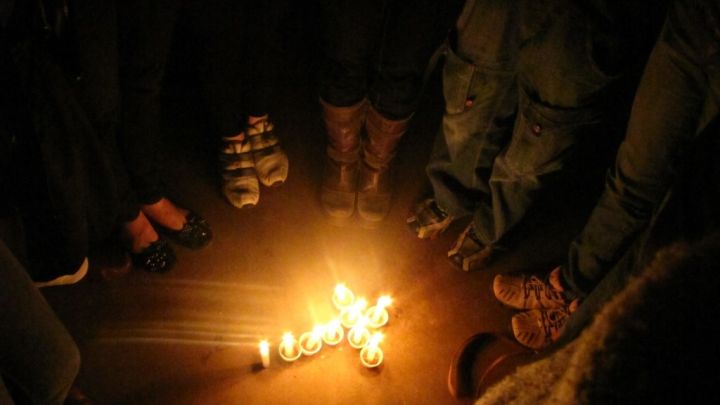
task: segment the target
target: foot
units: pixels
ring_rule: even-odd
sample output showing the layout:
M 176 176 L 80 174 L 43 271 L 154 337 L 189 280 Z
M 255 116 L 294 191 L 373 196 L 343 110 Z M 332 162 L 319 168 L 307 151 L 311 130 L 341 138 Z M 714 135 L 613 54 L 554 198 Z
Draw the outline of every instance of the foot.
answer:
M 529 348 L 536 350 L 544 349 L 557 340 L 561 335 L 572 311 L 567 307 L 560 308 L 546 309 L 533 309 L 514 315 L 511 320 L 513 333 L 519 343 Z
M 247 133 L 251 148 L 258 179 L 263 185 L 270 187 L 282 184 L 287 178 L 289 167 L 289 161 L 287 156 L 281 146 L 279 138 L 274 134 L 274 125 L 269 119 L 268 115 L 255 117 L 253 116 L 248 117 L 248 124 Z
M 435 199 L 431 197 L 423 200 L 413 206 L 413 213 L 408 217 L 406 221 L 411 230 L 421 239 L 432 239 L 436 237 L 448 228 L 453 221 L 453 217 L 451 216 L 438 205 Z
M 129 241 L 130 249 L 130 255 L 134 266 L 152 272 L 164 272 L 169 270 L 175 262 L 175 254 L 165 240 L 161 239 L 142 211 L 141 211 L 135 219 L 129 222 L 124 224 L 125 238 Z
M 219 160 L 222 178 L 222 191 L 227 200 L 234 206 L 240 209 L 254 207 L 259 201 L 260 194 L 259 183 L 250 143 L 244 132 L 231 137 L 223 138 L 219 154 Z
M 146 205 L 142 205 L 141 210 L 152 221 L 166 228 L 177 231 L 181 230 L 185 226 L 187 217 L 190 212 L 186 209 L 178 207 L 167 198 L 163 197 L 156 203 Z
M 522 310 L 533 309 L 554 309 L 568 307 L 574 300 L 563 290 L 560 280 L 560 268 L 558 267 L 551 272 L 547 280 L 543 280 L 535 276 L 531 276 L 521 275 L 517 276 L 505 275 L 500 274 L 495 277 L 493 283 L 493 291 L 497 299 L 504 304 L 513 308 Z
M 471 222 L 459 237 L 454 245 L 448 252 L 448 257 L 456 266 L 465 271 L 472 271 L 481 270 L 487 267 L 492 261 L 497 252 L 497 248 L 490 245 L 485 245 L 480 241 L 475 232 L 474 226 Z

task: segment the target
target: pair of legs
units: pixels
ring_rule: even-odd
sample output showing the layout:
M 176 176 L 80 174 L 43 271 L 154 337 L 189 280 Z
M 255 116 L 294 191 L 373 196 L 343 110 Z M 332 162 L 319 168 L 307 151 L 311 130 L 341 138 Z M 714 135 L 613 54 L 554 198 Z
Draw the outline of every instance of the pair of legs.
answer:
M 662 32 L 651 55 L 636 94 L 626 136 L 618 151 L 615 164 L 608 174 L 604 192 L 580 234 L 571 244 L 566 264 L 553 271 L 556 283 L 536 283 L 532 290 L 545 291 L 562 299 L 556 305 L 562 305 L 574 299 L 601 295 L 606 300 L 622 287 L 627 275 L 612 269 L 648 227 L 671 189 L 677 187 L 678 176 L 689 151 L 710 120 L 716 118 L 720 78 L 713 67 L 699 63 L 715 57 L 705 53 L 719 40 L 715 26 L 720 10 L 709 2 L 694 4 L 680 1 L 673 4 Z M 528 289 L 529 278 L 521 277 L 508 279 L 502 282 L 520 292 Z M 697 198 L 707 190 L 694 190 Z M 690 218 L 698 214 L 689 212 L 683 214 Z M 550 341 L 560 336 L 557 330 Z M 504 295 L 496 289 L 496 295 Z M 550 305 L 538 304 L 541 308 Z
M 472 216 L 472 222 L 448 254 L 465 271 L 484 268 L 505 245 L 507 236 L 525 216 L 544 190 L 558 182 L 576 157 L 577 150 L 597 137 L 606 137 L 608 109 L 619 74 L 615 62 L 620 32 L 603 32 L 595 16 L 572 1 L 523 2 L 510 4 L 493 0 L 468 1 L 459 22 L 454 44 L 448 52 L 443 74 L 443 85 L 446 107 L 441 129 L 426 169 L 432 191 L 430 200 L 422 200 L 410 221 L 419 237 L 431 237 L 447 228 L 452 220 Z
M 399 1 L 374 0 L 363 2 L 327 2 L 323 4 L 326 58 L 321 73 L 319 94 L 329 141 L 327 162 L 321 192 L 321 200 L 325 213 L 336 222 L 344 222 L 354 214 L 357 199 L 357 211 L 364 225 L 373 226 L 382 221 L 389 211 L 392 191 L 389 168 L 399 143 L 416 108 L 423 83 L 423 77 L 432 53 L 441 42 L 446 30 L 442 28 L 451 9 L 449 5 L 431 1 L 422 1 L 407 5 Z M 365 130 L 368 136 L 363 140 Z

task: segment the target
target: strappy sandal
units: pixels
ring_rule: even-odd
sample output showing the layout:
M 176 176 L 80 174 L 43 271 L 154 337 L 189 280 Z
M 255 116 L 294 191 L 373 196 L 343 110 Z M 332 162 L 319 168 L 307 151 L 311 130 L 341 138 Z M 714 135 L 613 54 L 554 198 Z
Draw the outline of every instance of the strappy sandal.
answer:
M 221 166 L 222 178 L 222 191 L 227 200 L 235 207 L 240 208 L 253 207 L 259 202 L 259 184 L 250 142 L 246 139 L 229 139 L 225 138 L 219 154 L 219 161 Z
M 406 221 L 411 230 L 421 239 L 434 238 L 447 229 L 453 221 L 453 217 L 451 216 L 438 206 L 434 198 L 427 198 L 414 206 L 412 215 L 408 217 Z
M 251 148 L 258 179 L 264 185 L 269 187 L 280 185 L 286 180 L 289 167 L 288 157 L 281 147 L 279 138 L 274 133 L 274 124 L 267 119 L 265 119 L 248 126 L 246 132 Z

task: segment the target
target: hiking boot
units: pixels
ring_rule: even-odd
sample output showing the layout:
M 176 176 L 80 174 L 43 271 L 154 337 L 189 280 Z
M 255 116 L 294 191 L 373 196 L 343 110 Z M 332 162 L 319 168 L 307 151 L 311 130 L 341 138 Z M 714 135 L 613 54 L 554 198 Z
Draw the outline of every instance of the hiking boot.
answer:
M 386 217 L 390 209 L 393 188 L 390 167 L 391 162 L 394 157 L 401 138 L 408 128 L 410 118 L 399 120 L 390 119 L 385 117 L 371 105 L 368 110 L 366 126 L 367 134 L 367 139 L 363 147 L 363 159 L 359 174 L 357 207 L 362 226 L 373 228 Z
M 406 221 L 411 230 L 421 239 L 434 238 L 447 229 L 450 225 L 454 218 L 444 211 L 437 203 L 434 198 L 427 198 L 416 204 L 413 209 L 413 213 Z
M 484 269 L 491 263 L 498 250 L 494 247 L 489 245 L 485 245 L 480 241 L 475 232 L 472 222 L 461 234 L 452 248 L 448 252 L 448 257 L 456 266 L 465 271 L 472 271 Z
M 357 184 L 360 156 L 360 133 L 365 120 L 367 104 L 366 99 L 354 105 L 346 107 L 340 107 L 329 104 L 321 99 L 322 112 L 328 138 L 327 155 L 320 194 L 320 201 L 326 215 L 337 224 L 341 224 L 348 220 L 354 214 L 357 191 Z
M 504 304 L 510 307 L 521 310 L 532 309 L 547 309 L 560 308 L 568 306 L 572 300 L 567 296 L 559 285 L 550 281 L 551 278 L 559 277 L 560 268 L 555 268 L 546 281 L 534 276 L 521 275 L 517 276 L 498 274 L 493 281 L 493 291 L 497 299 Z
M 538 350 L 545 348 L 554 342 L 558 340 L 571 313 L 567 306 L 562 308 L 544 309 L 534 309 L 519 313 L 513 316 L 511 321 L 513 333 L 519 343 L 531 349 Z

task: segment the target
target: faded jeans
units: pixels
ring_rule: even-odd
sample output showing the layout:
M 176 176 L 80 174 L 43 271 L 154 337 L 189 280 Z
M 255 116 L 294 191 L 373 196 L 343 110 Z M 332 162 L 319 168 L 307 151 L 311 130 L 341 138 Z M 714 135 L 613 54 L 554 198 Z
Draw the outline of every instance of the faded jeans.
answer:
M 612 90 L 621 70 L 617 63 L 619 51 L 616 46 L 620 32 L 600 32 L 588 12 L 567 0 L 519 1 L 478 0 L 468 1 L 458 24 L 457 41 L 448 53 L 443 73 L 443 84 L 446 107 L 441 128 L 427 167 L 427 172 L 437 204 L 454 217 L 472 215 L 477 236 L 485 245 L 501 245 L 503 237 L 519 223 L 544 189 L 555 181 L 565 168 L 580 143 L 602 131 Z
M 581 233 L 571 244 L 567 266 L 563 266 L 563 279 L 570 288 L 581 295 L 589 293 L 606 275 L 610 269 L 625 253 L 656 214 L 662 200 L 676 182 L 679 169 L 691 146 L 711 119 L 717 116 L 717 105 L 720 93 L 720 34 L 717 30 L 720 10 L 714 1 L 676 1 L 670 9 L 666 23 L 648 62 L 635 98 L 626 136 L 618 151 L 615 165 L 608 173 L 604 192 Z

